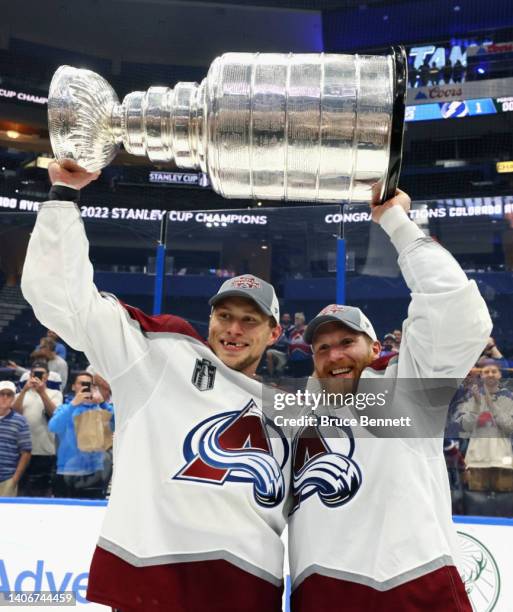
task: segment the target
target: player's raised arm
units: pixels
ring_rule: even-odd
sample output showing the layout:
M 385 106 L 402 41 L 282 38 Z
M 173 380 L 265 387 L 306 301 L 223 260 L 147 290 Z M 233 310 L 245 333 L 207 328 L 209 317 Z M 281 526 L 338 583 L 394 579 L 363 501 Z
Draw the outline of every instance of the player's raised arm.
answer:
M 425 236 L 418 226 L 409 218 L 410 197 L 398 190 L 396 196 L 381 206 L 372 206 L 372 218 L 387 232 L 399 255 L 398 262 L 405 280 L 411 292 L 411 301 L 403 330 L 403 339 L 399 364 L 399 377 L 405 367 L 410 375 L 432 377 L 464 377 L 479 356 L 490 334 L 492 324 L 487 307 L 474 281 L 469 280 L 457 262 L 447 250 L 430 238 Z
M 93 268 L 89 259 L 89 246 L 80 212 L 76 204 L 80 190 L 98 177 L 100 173 L 88 173 L 69 160 L 61 165 L 54 162 L 49 166 L 49 174 L 52 185 L 49 201 L 41 206 L 28 247 L 21 284 L 23 294 L 32 307 L 37 318 L 43 325 L 54 330 L 73 348 L 85 352 L 90 362 L 110 380 L 126 369 L 146 351 L 146 340 L 114 298 L 102 297 L 93 283 Z

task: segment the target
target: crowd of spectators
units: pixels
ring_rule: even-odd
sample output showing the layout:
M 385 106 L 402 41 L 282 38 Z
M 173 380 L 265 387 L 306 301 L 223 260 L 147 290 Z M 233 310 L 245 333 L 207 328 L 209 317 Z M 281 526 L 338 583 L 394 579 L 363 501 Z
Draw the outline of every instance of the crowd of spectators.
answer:
M 30 356 L 30 362 L 41 361 L 46 363 L 48 371 L 56 374 L 61 384 L 61 388 L 65 389 L 67 385 L 69 368 L 66 359 L 67 351 L 64 345 L 60 342 L 58 342 L 58 338 L 54 331 L 48 330 L 47 336 L 43 337 Z M 28 375 L 29 369 L 19 366 L 15 361 L 9 361 L 8 365 L 14 369 L 19 376 Z
M 106 497 L 112 471 L 112 448 L 114 425 L 114 416 L 110 388 L 107 382 L 90 368 L 71 374 L 71 387 L 67 387 L 68 377 L 67 348 L 50 329 L 30 355 L 28 368 L 11 361 L 7 363 L 17 379 L 0 381 L 0 496 L 58 497 L 99 499 Z
M 382 343 L 382 349 L 379 357 L 392 357 L 399 354 L 402 335 L 402 330 L 396 329 L 391 332 L 386 333 L 383 338 Z
M 282 333 L 277 342 L 267 351 L 265 356 L 266 374 L 271 381 L 278 381 L 284 376 L 295 378 L 306 378 L 313 372 L 313 364 L 311 348 L 304 338 L 304 333 L 306 329 L 306 319 L 303 312 L 295 312 L 293 323 L 290 313 L 286 312 L 281 315 L 280 323 L 282 328 Z
M 513 389 L 510 364 L 491 337 L 480 358 L 460 386 L 450 405 L 444 448 L 453 498 L 453 506 L 457 512 L 479 514 L 479 504 L 483 505 L 483 513 L 490 513 L 491 507 L 501 495 L 505 503 L 501 505 L 500 515 L 513 516 Z M 469 503 L 472 509 L 464 504 L 467 498 Z

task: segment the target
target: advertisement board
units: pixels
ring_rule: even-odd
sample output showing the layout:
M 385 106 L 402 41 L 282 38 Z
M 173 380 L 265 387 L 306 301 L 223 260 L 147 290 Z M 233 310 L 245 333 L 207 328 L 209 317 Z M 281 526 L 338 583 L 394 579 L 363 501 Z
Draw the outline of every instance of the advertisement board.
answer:
M 87 601 L 85 597 L 89 572 L 89 565 L 96 543 L 105 511 L 106 502 L 65 500 L 39 500 L 0 498 L 0 600 L 3 592 L 23 591 L 27 594 L 34 592 L 75 592 L 76 598 L 75 611 L 86 610 L 93 612 L 107 612 L 110 608 Z M 492 519 L 477 517 L 454 517 L 461 544 L 461 564 L 459 568 L 475 612 L 511 612 L 513 599 L 513 583 L 511 577 L 513 570 L 513 519 Z M 65 606 L 44 605 L 45 610 L 57 612 Z M 16 609 L 29 611 L 35 608 L 18 603 Z M 284 611 L 288 612 L 288 603 L 284 600 Z M 0 602 L 0 607 L 7 605 Z

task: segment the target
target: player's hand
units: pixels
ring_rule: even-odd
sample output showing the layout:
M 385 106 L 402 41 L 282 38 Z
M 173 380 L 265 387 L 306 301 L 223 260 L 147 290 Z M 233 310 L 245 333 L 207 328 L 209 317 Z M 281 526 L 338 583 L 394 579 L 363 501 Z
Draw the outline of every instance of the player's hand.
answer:
M 59 162 L 54 160 L 49 164 L 48 169 L 49 177 L 52 184 L 57 182 L 62 183 L 70 187 L 80 190 L 99 177 L 101 173 L 99 171 L 92 173 L 87 171 L 82 168 L 73 160 L 66 159 Z
M 388 200 L 384 204 L 379 204 L 375 201 L 371 203 L 371 208 L 372 220 L 377 223 L 379 223 L 383 214 L 388 210 L 394 206 L 401 206 L 407 214 L 409 212 L 411 205 L 411 199 L 406 193 L 401 190 L 397 189 L 394 197 Z

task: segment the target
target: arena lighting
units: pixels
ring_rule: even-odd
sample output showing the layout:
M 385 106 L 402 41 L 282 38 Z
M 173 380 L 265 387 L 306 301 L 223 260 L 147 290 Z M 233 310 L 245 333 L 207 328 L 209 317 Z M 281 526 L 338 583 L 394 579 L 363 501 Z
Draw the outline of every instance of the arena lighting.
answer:
M 496 163 L 496 169 L 497 173 L 512 173 L 513 171 L 513 161 L 502 161 Z
M 455 168 L 467 166 L 468 164 L 466 160 L 448 159 L 444 160 L 436 160 L 435 163 L 436 166 L 440 166 L 446 168 Z
M 215 227 L 226 227 L 228 226 L 226 222 L 219 222 L 215 221 L 213 222 L 205 222 L 206 227 L 210 228 Z
M 477 70 L 478 73 L 482 75 L 483 74 L 485 74 L 485 69 L 481 67 L 480 66 Z
M 484 180 L 480 181 L 470 181 L 470 184 L 475 187 L 490 187 L 494 185 L 493 181 L 489 180 Z
M 11 139 L 17 139 L 20 135 L 20 133 L 18 131 L 14 130 L 7 130 L 6 133 L 7 137 Z
M 38 156 L 36 160 L 36 164 L 35 164 L 37 168 L 47 169 L 49 165 L 55 159 L 52 157 L 42 156 Z

